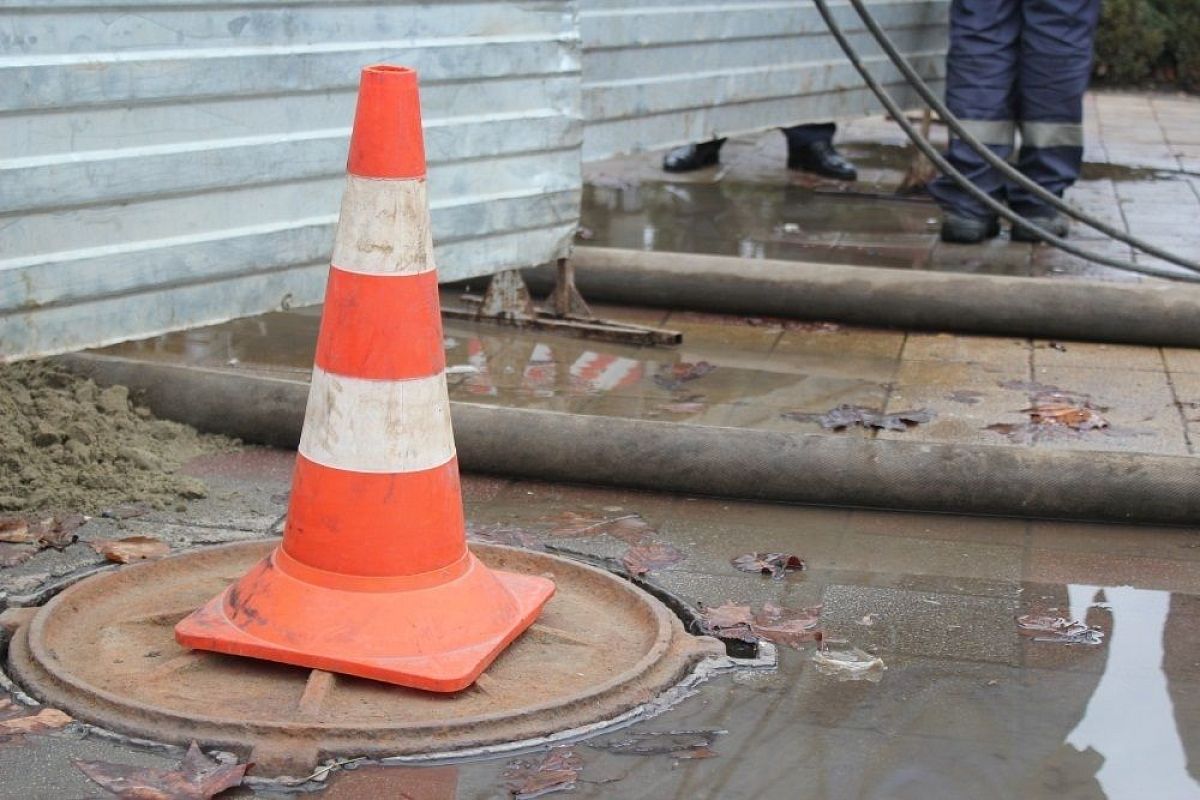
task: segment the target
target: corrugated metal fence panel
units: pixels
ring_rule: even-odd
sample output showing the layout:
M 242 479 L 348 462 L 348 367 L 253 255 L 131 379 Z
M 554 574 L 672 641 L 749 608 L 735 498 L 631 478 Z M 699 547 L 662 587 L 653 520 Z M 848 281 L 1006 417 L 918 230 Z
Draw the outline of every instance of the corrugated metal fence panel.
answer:
M 391 2 L 293 0 L 230 4 L 207 0 L 0 0 L 0 275 L 0 358 L 73 349 L 320 301 L 342 185 L 348 134 L 360 66 L 385 61 L 414 66 L 421 73 L 435 239 L 443 281 L 551 261 L 567 253 L 580 210 L 579 36 L 575 0 Z
M 806 122 L 820 122 L 879 110 L 878 104 L 828 32 L 816 8 L 805 0 L 771 0 L 686 3 L 674 0 L 581 0 L 585 120 L 584 159 L 588 160 Z M 947 41 L 948 0 L 878 0 L 867 5 L 924 78 L 940 87 Z M 831 3 L 833 13 L 876 77 L 906 106 L 917 101 L 848 5 Z

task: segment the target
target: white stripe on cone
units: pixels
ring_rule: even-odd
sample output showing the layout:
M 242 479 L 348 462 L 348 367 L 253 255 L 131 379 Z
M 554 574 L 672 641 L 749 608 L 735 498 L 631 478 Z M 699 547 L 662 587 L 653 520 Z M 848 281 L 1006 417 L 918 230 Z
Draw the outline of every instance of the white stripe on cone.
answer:
M 333 266 L 346 271 L 365 274 L 402 276 L 421 274 L 435 269 L 432 240 L 426 195 L 426 182 L 422 179 L 374 179 L 348 175 L 332 257 Z
M 456 455 L 444 374 L 409 380 L 370 380 L 341 376 L 314 368 L 299 452 L 311 461 L 336 469 L 368 473 L 391 473 L 420 471 L 443 465 Z

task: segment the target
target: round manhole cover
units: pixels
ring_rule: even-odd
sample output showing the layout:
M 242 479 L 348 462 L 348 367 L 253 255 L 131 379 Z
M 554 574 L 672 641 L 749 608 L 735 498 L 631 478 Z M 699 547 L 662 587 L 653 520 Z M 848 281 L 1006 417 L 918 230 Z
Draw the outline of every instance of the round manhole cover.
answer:
M 656 600 L 615 575 L 545 553 L 475 543 L 472 550 L 492 568 L 551 576 L 558 590 L 535 624 L 500 656 L 473 687 L 450 695 L 428 693 L 346 676 L 181 648 L 173 639 L 173 625 L 241 575 L 278 543 L 274 540 L 224 546 L 126 568 L 87 579 L 61 593 L 16 631 L 8 658 L 16 680 L 32 695 L 85 721 L 130 735 L 183 744 L 195 739 L 203 745 L 231 750 L 256 762 L 259 774 L 300 774 L 325 758 L 363 755 L 379 757 L 456 751 L 533 740 L 560 732 L 587 728 L 629 713 L 682 679 L 704 657 L 724 653 L 717 640 L 687 635 L 678 619 Z

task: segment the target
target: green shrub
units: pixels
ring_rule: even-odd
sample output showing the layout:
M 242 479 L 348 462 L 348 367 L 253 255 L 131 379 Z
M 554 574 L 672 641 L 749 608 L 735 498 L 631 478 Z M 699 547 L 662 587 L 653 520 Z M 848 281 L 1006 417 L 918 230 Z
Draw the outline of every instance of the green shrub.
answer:
M 1101 19 L 1095 42 L 1095 76 L 1105 82 L 1117 84 L 1142 84 L 1149 82 L 1176 84 L 1185 89 L 1200 91 L 1200 0 L 1103 0 Z
M 1166 45 L 1168 64 L 1173 67 L 1175 80 L 1181 87 L 1194 91 L 1200 91 L 1200 4 L 1195 0 L 1157 0 L 1167 15 L 1171 24 Z
M 1152 78 L 1164 54 L 1168 39 L 1169 19 L 1149 0 L 1103 0 L 1101 19 L 1095 41 L 1095 74 L 1106 81 L 1120 84 L 1139 83 Z

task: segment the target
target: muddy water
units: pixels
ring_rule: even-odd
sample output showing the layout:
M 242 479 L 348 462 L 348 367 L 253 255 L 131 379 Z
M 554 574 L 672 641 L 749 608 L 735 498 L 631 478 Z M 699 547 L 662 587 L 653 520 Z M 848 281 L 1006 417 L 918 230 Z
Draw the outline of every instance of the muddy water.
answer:
M 642 182 L 630 184 L 588 185 L 584 193 L 583 224 L 590 233 L 585 245 L 644 250 L 703 253 L 756 258 L 805 260 L 903 268 L 928 267 L 940 217 L 935 206 L 926 202 L 885 199 L 872 195 L 791 185 L 773 185 L 722 181 L 709 183 Z
M 444 330 L 451 399 L 550 410 L 720 425 L 735 424 L 800 429 L 800 423 L 783 423 L 779 414 L 792 409 L 823 411 L 842 403 L 858 403 L 881 408 L 896 364 L 901 334 L 880 334 L 897 341 L 891 350 L 855 349 L 854 333 L 837 327 L 815 334 L 823 343 L 801 359 L 773 353 L 773 344 L 786 332 L 782 322 L 766 321 L 756 324 L 705 315 L 679 315 L 687 343 L 681 348 L 640 348 L 447 320 Z M 242 370 L 306 379 L 311 367 L 319 320 L 318 308 L 266 315 L 115 346 L 100 352 L 135 358 Z M 666 313 L 639 309 L 601 309 L 602 314 L 658 325 Z M 443 303 L 456 303 L 457 292 L 445 291 Z M 713 371 L 689 370 L 689 365 L 711 365 Z
M 641 250 L 687 252 L 758 258 L 1015 275 L 1069 274 L 1102 278 L 1129 278 L 1069 258 L 1042 254 L 1031 258 L 1031 247 L 1009 241 L 1006 235 L 983 246 L 949 247 L 937 243 L 941 212 L 927 197 L 897 197 L 894 193 L 906 170 L 911 152 L 905 147 L 861 141 L 842 144 L 841 149 L 859 167 L 860 181 L 850 185 L 784 169 L 782 147 L 742 142 L 727 143 L 722 166 L 674 177 L 660 171 L 656 156 L 614 161 L 592 169 L 584 191 L 582 221 L 585 232 L 580 244 Z M 1088 163 L 1067 198 L 1084 210 L 1107 220 L 1122 218 L 1113 185 L 1150 184 L 1182 180 L 1179 174 L 1111 164 Z M 1095 239 L 1099 236 L 1084 226 L 1077 226 L 1080 239 Z
M 585 763 L 574 796 L 593 798 L 864 798 L 930 800 L 969 798 L 1200 798 L 1200 615 L 1200 539 L 1195 532 L 758 505 L 513 482 L 490 498 L 468 503 L 471 520 L 525 526 L 557 544 L 596 554 L 617 554 L 624 545 L 614 539 L 555 539 L 551 519 L 563 509 L 619 516 L 638 512 L 657 529 L 655 536 L 687 553 L 687 561 L 658 575 L 660 582 L 697 603 L 775 603 L 792 608 L 820 604 L 825 631 L 883 658 L 887 668 L 879 682 L 843 682 L 819 672 L 812 663 L 813 644 L 783 651 L 779 671 L 716 678 L 667 714 L 635 725 L 635 731 L 716 730 L 713 758 L 680 761 L 667 755 L 622 755 L 580 743 L 575 747 Z M 503 774 L 506 758 L 427 770 L 368 767 L 333 778 L 328 797 L 381 796 L 469 800 L 507 797 Z M 1047 613 L 1084 620 L 1106 634 L 1099 646 L 1040 643 L 1018 635 L 1015 615 Z M 754 548 L 797 553 L 811 568 L 778 581 L 734 571 L 728 558 Z

